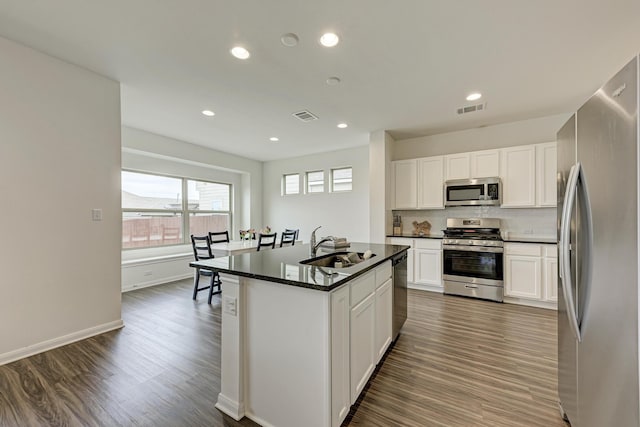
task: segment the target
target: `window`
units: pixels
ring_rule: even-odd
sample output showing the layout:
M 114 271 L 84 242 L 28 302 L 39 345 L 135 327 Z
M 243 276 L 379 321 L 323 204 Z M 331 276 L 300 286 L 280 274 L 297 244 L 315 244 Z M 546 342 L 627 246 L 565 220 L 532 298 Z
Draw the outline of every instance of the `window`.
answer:
M 331 169 L 331 174 L 332 192 L 352 191 L 352 170 L 351 166 L 346 168 Z
M 231 185 L 226 184 L 189 180 L 184 178 L 170 177 L 126 171 L 122 171 L 122 247 L 126 249 L 190 243 L 190 234 L 205 235 L 210 231 L 223 231 L 231 228 Z
M 283 176 L 283 194 L 285 195 L 300 194 L 300 175 L 296 173 L 297 174 L 287 174 Z
M 202 236 L 210 232 L 230 230 L 230 185 L 217 183 L 187 180 L 187 192 L 189 196 L 188 212 L 189 214 L 189 235 L 192 234 Z
M 314 171 L 306 173 L 306 177 L 307 193 L 319 193 L 324 192 L 324 171 Z

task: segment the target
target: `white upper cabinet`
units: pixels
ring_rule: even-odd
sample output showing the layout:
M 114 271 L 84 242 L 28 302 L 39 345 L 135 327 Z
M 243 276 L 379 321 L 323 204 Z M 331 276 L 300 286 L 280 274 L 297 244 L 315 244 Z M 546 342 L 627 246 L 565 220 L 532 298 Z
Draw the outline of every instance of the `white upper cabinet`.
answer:
M 471 178 L 470 157 L 470 153 L 460 153 L 456 154 L 444 156 L 445 166 L 445 180 L 464 179 Z
M 557 204 L 557 145 L 554 141 L 550 143 L 540 144 L 536 144 L 536 174 L 537 180 L 536 184 L 537 188 L 537 206 L 546 207 L 555 207 Z
M 444 156 L 436 156 L 425 158 L 417 159 L 418 165 L 418 208 L 423 208 L 440 209 L 444 208 Z
M 470 156 L 471 172 L 471 178 L 497 177 L 500 176 L 500 150 L 483 150 L 485 151 L 472 152 Z
M 536 204 L 536 145 L 528 145 L 501 149 L 501 171 L 500 175 L 502 182 L 502 203 L 501 207 L 507 207 L 511 208 L 520 207 L 534 207 Z
M 392 162 L 392 178 L 393 200 L 393 209 L 412 209 L 417 207 L 417 186 L 418 182 L 417 171 L 417 162 L 415 158 L 410 160 L 402 160 Z

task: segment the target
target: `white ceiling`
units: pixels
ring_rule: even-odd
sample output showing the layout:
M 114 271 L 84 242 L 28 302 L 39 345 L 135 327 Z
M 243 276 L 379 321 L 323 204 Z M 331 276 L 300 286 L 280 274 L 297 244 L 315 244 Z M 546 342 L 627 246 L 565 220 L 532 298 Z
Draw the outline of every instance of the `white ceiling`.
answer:
M 640 0 L 329 0 L 315 1 L 293 0 L 109 0 L 0 0 L 0 35 L 116 79 L 122 83 L 122 124 L 254 159 L 271 160 L 367 144 L 370 131 L 383 130 L 400 139 L 572 111 L 640 50 Z M 455 109 L 468 104 L 464 97 L 473 90 L 482 91 L 488 110 L 459 117 Z M 336 48 L 323 48 L 317 41 L 325 30 L 335 30 L 342 40 Z M 253 53 L 248 61 L 236 60 L 228 51 L 238 42 Z M 290 114 L 306 108 L 320 118 L 316 122 L 302 123 Z M 300 41 L 297 47 L 283 47 L 279 38 L 288 31 L 298 34 Z M 343 82 L 336 87 L 324 83 L 329 76 L 338 76 Z M 208 119 L 199 112 L 204 109 L 216 111 L 216 116 Z M 350 127 L 341 131 L 335 125 L 344 120 Z M 268 142 L 271 135 L 281 138 L 279 143 Z

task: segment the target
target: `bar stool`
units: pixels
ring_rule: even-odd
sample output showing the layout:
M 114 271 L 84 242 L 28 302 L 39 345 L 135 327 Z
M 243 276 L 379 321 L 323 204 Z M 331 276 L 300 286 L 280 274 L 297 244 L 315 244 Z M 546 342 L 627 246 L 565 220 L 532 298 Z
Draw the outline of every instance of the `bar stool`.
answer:
M 296 230 L 285 230 L 281 235 L 280 245 L 278 246 L 283 247 L 283 245 L 289 245 L 294 246 L 295 244 L 295 240 L 297 235 Z
M 271 234 L 260 234 L 258 240 L 257 251 L 260 251 L 261 247 L 268 247 L 274 250 L 277 238 L 277 233 L 273 233 Z
M 213 294 L 221 293 L 221 281 L 218 272 L 214 272 L 209 270 L 201 270 L 200 268 L 196 267 L 194 278 L 193 300 L 196 300 L 197 293 L 203 290 L 209 289 L 208 300 L 208 304 L 211 304 Z M 209 259 L 213 259 L 214 256 L 211 250 L 211 242 L 208 235 L 202 236 L 197 236 L 191 235 L 192 246 L 194 253 L 195 260 L 197 261 Z M 200 287 L 199 286 L 200 275 L 210 277 L 210 282 L 208 286 Z

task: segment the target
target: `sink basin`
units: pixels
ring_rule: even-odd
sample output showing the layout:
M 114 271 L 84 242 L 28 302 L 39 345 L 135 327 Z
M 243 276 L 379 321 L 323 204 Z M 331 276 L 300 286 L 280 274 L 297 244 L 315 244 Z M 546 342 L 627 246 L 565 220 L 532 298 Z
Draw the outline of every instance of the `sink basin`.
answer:
M 300 263 L 319 267 L 336 268 L 345 268 L 350 267 L 364 261 L 363 254 L 365 253 L 349 252 L 343 251 L 345 252 L 336 252 L 300 261 Z M 371 257 L 376 256 L 373 253 Z

